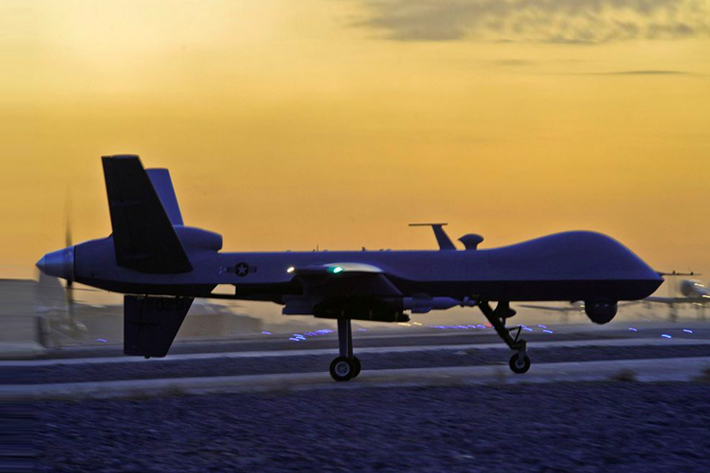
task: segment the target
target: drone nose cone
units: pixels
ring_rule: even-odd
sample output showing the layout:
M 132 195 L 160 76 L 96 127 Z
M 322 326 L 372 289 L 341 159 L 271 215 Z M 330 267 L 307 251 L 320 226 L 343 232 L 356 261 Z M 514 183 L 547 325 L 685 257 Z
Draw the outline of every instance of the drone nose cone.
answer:
M 74 277 L 74 247 L 70 247 L 45 254 L 35 265 L 45 274 L 56 277 L 65 279 L 71 281 Z
M 45 272 L 45 256 L 43 256 L 36 264 L 36 266 L 40 271 Z

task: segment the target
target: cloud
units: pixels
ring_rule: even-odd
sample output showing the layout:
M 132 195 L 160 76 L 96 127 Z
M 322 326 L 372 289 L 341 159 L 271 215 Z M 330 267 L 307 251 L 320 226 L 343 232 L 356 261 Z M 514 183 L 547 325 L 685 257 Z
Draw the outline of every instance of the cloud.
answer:
M 504 60 L 500 60 L 492 61 L 492 64 L 502 67 L 519 67 L 532 66 L 537 64 L 537 62 L 528 60 L 520 59 L 506 59 Z
M 674 39 L 710 35 L 710 9 L 707 0 L 355 0 L 365 7 L 365 17 L 357 21 L 356 25 L 381 31 L 388 38 L 400 41 L 456 41 L 470 39 L 493 41 L 539 42 L 566 44 L 594 44 L 643 38 L 652 39 Z
M 673 70 L 632 70 L 630 71 L 615 71 L 609 72 L 587 73 L 578 74 L 578 75 L 601 76 L 660 76 L 695 75 L 688 72 Z

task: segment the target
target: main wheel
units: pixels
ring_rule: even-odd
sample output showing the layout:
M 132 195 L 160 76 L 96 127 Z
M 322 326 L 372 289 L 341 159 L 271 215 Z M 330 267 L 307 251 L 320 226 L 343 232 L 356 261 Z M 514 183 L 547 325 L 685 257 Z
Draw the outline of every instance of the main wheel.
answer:
M 522 358 L 520 353 L 516 353 L 509 359 L 509 366 L 512 371 L 517 374 L 522 374 L 526 373 L 529 369 L 531 365 L 531 361 L 527 355 L 523 355 Z
M 354 372 L 352 378 L 356 377 L 360 374 L 361 370 L 361 364 L 360 360 L 356 357 L 353 357 L 352 360 L 354 367 Z
M 352 360 L 345 357 L 337 357 L 331 362 L 330 369 L 330 373 L 332 377 L 335 381 L 347 381 L 355 376 L 355 365 Z

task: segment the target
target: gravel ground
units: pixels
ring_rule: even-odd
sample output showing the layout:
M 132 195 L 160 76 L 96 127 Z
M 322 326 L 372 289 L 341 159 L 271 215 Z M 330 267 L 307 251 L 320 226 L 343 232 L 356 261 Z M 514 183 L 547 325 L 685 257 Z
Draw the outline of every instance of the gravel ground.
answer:
M 578 472 L 710 471 L 710 387 L 706 384 L 650 384 L 613 382 L 601 383 L 467 387 L 431 387 L 315 390 L 285 393 L 182 396 L 147 399 L 99 400 L 76 402 L 42 402 L 34 404 L 38 471 L 73 472 L 186 472 L 368 471 L 475 472 L 479 471 Z
M 45 367 L 3 369 L 5 375 L 0 377 L 0 384 L 30 384 L 160 378 L 292 373 L 327 371 L 333 355 L 309 355 L 304 356 L 264 358 L 170 361 L 72 365 L 60 365 Z M 358 355 L 365 370 L 436 367 L 449 366 L 475 366 L 495 364 L 507 364 L 511 352 L 505 348 L 484 350 L 470 349 L 465 351 L 445 350 L 399 353 L 362 353 Z M 689 346 L 667 346 L 550 348 L 538 349 L 531 345 L 529 352 L 533 363 L 566 362 L 623 359 L 637 359 L 710 356 L 710 344 Z

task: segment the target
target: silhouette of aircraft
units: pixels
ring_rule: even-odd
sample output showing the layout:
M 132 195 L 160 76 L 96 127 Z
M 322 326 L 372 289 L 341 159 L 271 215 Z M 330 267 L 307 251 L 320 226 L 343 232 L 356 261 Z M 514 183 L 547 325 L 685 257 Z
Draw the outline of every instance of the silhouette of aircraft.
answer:
M 701 320 L 705 320 L 705 310 L 710 304 L 710 289 L 706 286 L 698 279 L 680 279 L 675 285 L 674 293 L 679 295 L 675 296 L 671 295 L 667 297 L 659 296 L 651 296 L 644 299 L 645 303 L 666 304 L 670 309 L 669 319 L 673 322 L 677 321 L 678 315 L 675 308 L 679 305 L 686 304 L 692 304 L 696 309 Z M 661 273 L 662 276 L 672 276 L 676 278 L 682 276 L 693 276 L 700 275 L 693 272 L 687 273 L 681 273 L 674 271 L 667 273 Z
M 477 249 L 483 238 L 472 233 L 459 239 L 466 249 L 458 251 L 439 223 L 431 224 L 440 250 L 409 251 L 223 252 L 221 235 L 185 225 L 167 169 L 144 169 L 137 155 L 116 155 L 102 158 L 113 234 L 46 254 L 37 264 L 41 272 L 124 295 L 124 353 L 129 355 L 165 357 L 195 297 L 228 298 L 279 303 L 285 315 L 305 315 L 338 320 L 339 355 L 330 365 L 330 375 L 337 381 L 346 381 L 359 375 L 361 364 L 353 352 L 351 320 L 406 322 L 410 317 L 404 312 L 422 313 L 459 306 L 478 307 L 513 353 L 508 365 L 516 373 L 524 373 L 531 367 L 520 327 L 506 328 L 506 321 L 516 313 L 509 305 L 514 301 L 584 301 L 586 315 L 597 324 L 611 322 L 617 311 L 617 301 L 642 299 L 654 292 L 664 279 L 627 248 L 605 234 L 581 231 L 559 233 L 497 249 Z M 234 285 L 234 294 L 211 294 L 215 286 Z

